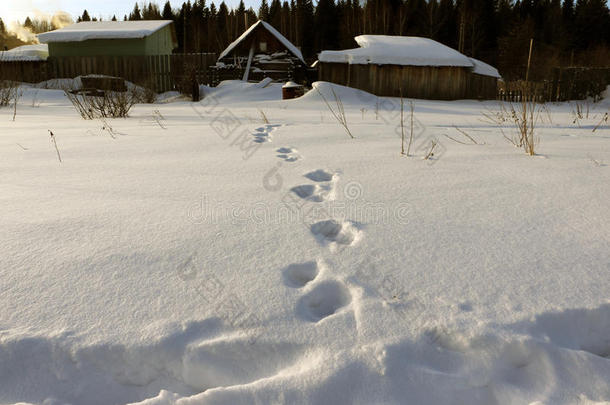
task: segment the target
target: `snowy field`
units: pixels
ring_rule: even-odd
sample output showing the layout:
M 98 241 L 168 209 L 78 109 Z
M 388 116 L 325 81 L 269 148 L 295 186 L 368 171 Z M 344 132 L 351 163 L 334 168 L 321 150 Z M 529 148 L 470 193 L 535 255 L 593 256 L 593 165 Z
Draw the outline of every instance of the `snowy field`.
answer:
M 610 107 L 610 99 L 589 105 L 589 118 L 575 119 L 576 103 L 549 104 L 540 117 L 538 155 L 531 157 L 512 145 L 484 115 L 499 109 L 496 102 L 405 100 L 407 141 L 410 128 L 409 101 L 414 103 L 414 136 L 409 157 L 401 156 L 399 99 L 383 99 L 337 86 L 354 140 L 340 126 L 315 90 L 296 100 L 281 101 L 280 87 L 228 82 L 215 89 L 204 88 L 205 99 L 195 104 L 168 93 L 159 103 L 136 105 L 127 119 L 83 121 L 61 91 L 26 87 L 13 122 L 13 108 L 0 108 L 0 404 L 88 405 L 137 404 L 398 404 L 529 405 L 609 404 L 610 398 L 610 129 L 606 122 L 593 131 Z M 438 142 L 431 159 L 423 159 L 434 139 Z M 334 107 L 328 84 L 319 87 Z M 50 141 L 49 130 L 54 133 L 58 151 Z

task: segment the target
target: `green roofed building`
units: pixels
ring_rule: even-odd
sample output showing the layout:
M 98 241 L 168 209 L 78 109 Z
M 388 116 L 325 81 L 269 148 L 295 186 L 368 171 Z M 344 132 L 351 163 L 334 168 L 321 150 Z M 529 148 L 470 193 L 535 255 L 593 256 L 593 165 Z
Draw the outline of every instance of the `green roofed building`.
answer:
M 48 44 L 48 56 L 46 70 L 49 77 L 56 78 L 70 78 L 93 75 L 121 78 L 157 91 L 167 91 L 174 87 L 172 52 L 177 46 L 177 40 L 172 20 L 153 20 L 151 21 L 92 21 L 76 23 L 57 30 L 38 34 L 39 43 Z
M 76 23 L 57 30 L 39 34 L 38 38 L 40 42 L 48 44 L 49 56 L 54 57 L 77 56 L 136 56 L 169 55 L 177 46 L 176 36 L 172 21 L 160 20 L 152 21 L 92 21 Z

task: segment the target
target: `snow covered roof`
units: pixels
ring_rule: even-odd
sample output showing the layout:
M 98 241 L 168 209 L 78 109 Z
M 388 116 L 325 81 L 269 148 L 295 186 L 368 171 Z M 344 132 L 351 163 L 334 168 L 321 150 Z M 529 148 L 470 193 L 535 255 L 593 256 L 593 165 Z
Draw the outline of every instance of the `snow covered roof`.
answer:
M 354 37 L 360 48 L 336 51 L 324 51 L 319 54 L 319 61 L 324 62 L 358 64 L 381 64 L 424 66 L 456 66 L 473 67 L 473 63 L 466 56 L 451 48 L 429 38 L 402 36 L 368 35 Z
M 7 51 L 0 51 L 0 61 L 44 61 L 49 57 L 48 50 L 48 46 L 45 44 L 37 44 L 33 45 L 25 45 L 18 47 L 12 49 Z
M 235 47 L 239 45 L 243 41 L 258 27 L 261 25 L 275 37 L 281 43 L 295 56 L 305 63 L 304 59 L 300 50 L 294 46 L 291 42 L 272 26 L 266 22 L 260 20 L 254 24 L 247 30 L 238 38 L 234 41 L 222 52 L 218 58 L 219 60 L 225 57 L 233 51 Z
M 172 23 L 170 20 L 149 20 L 147 21 L 91 21 L 76 23 L 60 29 L 40 34 L 38 36 L 39 41 L 43 43 L 62 42 L 79 42 L 92 39 L 121 39 L 144 38 Z
M 472 72 L 477 74 L 499 78 L 501 77 L 497 69 L 492 66 L 481 61 L 473 58 L 469 58 L 474 65 Z

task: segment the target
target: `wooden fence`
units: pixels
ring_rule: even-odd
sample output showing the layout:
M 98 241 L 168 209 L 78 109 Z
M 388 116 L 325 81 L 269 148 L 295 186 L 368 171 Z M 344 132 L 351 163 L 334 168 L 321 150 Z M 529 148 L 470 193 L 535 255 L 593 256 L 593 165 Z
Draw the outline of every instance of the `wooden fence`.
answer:
M 47 80 L 48 75 L 47 70 L 47 63 L 43 61 L 4 61 L 0 60 L 0 80 L 12 80 L 30 83 L 35 83 Z
M 120 77 L 137 84 L 152 88 L 158 92 L 183 88 L 186 82 L 190 83 L 194 77 L 201 84 L 209 84 L 208 67 L 216 63 L 216 55 L 212 53 L 200 53 L 198 54 L 184 54 L 141 56 L 85 56 L 63 57 L 49 57 L 46 62 L 0 62 L 0 78 L 4 79 L 34 83 L 57 78 L 73 78 L 86 75 L 94 74 Z
M 610 68 L 599 68 L 569 67 L 567 68 L 555 68 L 553 72 L 553 76 L 551 80 L 536 81 L 528 82 L 528 93 L 534 96 L 535 100 L 541 102 L 548 102 L 563 101 L 584 99 L 591 97 L 595 100 L 599 98 L 601 94 L 610 83 Z M 497 98 L 504 101 L 521 101 L 523 97 L 524 81 L 513 81 L 504 83 L 499 86 Z

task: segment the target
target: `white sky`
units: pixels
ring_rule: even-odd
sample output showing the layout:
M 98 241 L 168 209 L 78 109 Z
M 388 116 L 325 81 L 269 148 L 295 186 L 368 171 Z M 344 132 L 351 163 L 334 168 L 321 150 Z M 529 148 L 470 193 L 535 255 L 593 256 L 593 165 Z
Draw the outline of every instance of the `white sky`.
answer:
M 136 0 L 23 0 L 0 0 L 0 17 L 7 23 L 17 20 L 23 22 L 26 16 L 32 17 L 41 13 L 52 14 L 58 11 L 65 11 L 72 15 L 73 19 L 82 14 L 83 10 L 87 9 L 89 13 L 92 17 L 101 17 L 105 19 L 110 19 L 114 13 L 119 19 L 132 10 Z M 244 0 L 246 7 L 252 6 L 257 10 L 261 0 Z M 235 7 L 239 4 L 239 0 L 224 0 L 229 7 Z M 169 0 L 174 8 L 178 8 L 185 0 Z M 166 0 L 157 0 L 156 3 L 162 8 Z M 220 4 L 222 0 L 215 0 L 216 5 Z M 212 0 L 207 0 L 206 3 L 210 4 Z M 137 1 L 141 4 L 141 0 Z

